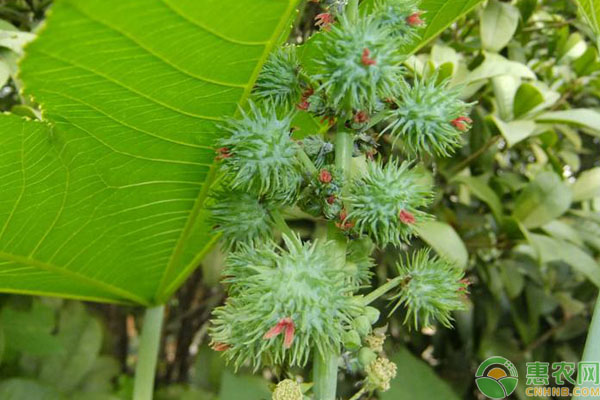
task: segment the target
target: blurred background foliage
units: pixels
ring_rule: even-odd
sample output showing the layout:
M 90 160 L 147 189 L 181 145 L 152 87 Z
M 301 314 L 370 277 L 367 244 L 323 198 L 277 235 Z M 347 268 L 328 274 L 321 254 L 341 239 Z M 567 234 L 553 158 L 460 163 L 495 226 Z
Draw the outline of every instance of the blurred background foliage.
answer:
M 465 267 L 471 284 L 468 310 L 455 314 L 455 330 L 434 327 L 417 332 L 408 330 L 401 324 L 402 315 L 393 316 L 388 325 L 387 354 L 399 365 L 398 375 L 389 392 L 380 395 L 380 399 L 480 398 L 472 378 L 477 365 L 488 356 L 501 355 L 513 361 L 524 378 L 526 361 L 579 361 L 600 281 L 600 62 L 593 32 L 578 15 L 576 3 L 566 0 L 520 0 L 512 2 L 489 1 L 462 19 L 404 64 L 413 74 L 461 85 L 464 99 L 478 102 L 471 116 L 475 122 L 460 152 L 453 158 L 425 160 L 439 191 L 433 210 L 439 221 L 422 226 L 421 239 L 442 255 L 450 256 Z M 50 299 L 4 295 L 0 297 L 0 399 L 130 399 L 139 328 L 139 309 Z M 219 278 L 224 255 L 216 248 L 169 303 L 158 376 L 157 399 L 191 399 L 254 400 L 270 398 L 269 384 L 281 376 L 309 375 L 309 371 L 264 371 L 252 377 L 249 370 L 234 374 L 207 345 L 207 326 L 211 310 L 224 300 Z M 0 109 L 38 119 L 36 108 L 20 96 L 16 62 L 44 16 L 51 0 L 0 1 Z M 306 1 L 295 25 L 289 42 L 301 45 L 313 29 L 314 16 L 321 11 L 318 4 Z M 408 248 L 390 248 L 377 254 L 378 267 L 374 278 L 381 283 L 393 275 L 396 256 Z M 353 371 L 350 366 L 341 376 L 340 395 L 347 398 L 355 391 Z M 300 218 L 293 223 L 308 237 L 317 234 L 322 225 Z M 401 152 L 401 145 L 393 146 L 384 138 L 378 152 L 384 157 Z M 299 133 L 314 133 L 320 124 L 301 116 Z M 524 399 L 524 385 L 520 385 L 515 395 Z M 388 305 L 382 302 L 377 305 L 385 313 Z

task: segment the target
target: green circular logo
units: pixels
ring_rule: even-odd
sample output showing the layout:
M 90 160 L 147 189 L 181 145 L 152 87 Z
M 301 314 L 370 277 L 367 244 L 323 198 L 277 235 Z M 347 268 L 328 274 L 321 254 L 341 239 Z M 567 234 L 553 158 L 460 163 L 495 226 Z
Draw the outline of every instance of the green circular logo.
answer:
M 477 387 L 487 397 L 493 399 L 503 399 L 507 397 L 515 391 L 518 381 L 518 373 L 513 363 L 505 358 L 500 356 L 494 356 L 487 359 L 480 364 L 475 374 Z

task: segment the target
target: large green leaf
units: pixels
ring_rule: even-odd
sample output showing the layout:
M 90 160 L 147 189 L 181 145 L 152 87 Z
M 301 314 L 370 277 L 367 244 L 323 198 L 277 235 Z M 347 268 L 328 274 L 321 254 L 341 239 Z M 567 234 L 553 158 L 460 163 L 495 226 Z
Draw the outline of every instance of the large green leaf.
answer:
M 380 394 L 380 399 L 385 400 L 423 400 L 436 399 L 457 400 L 460 398 L 443 379 L 437 376 L 434 370 L 426 363 L 413 355 L 407 350 L 403 348 L 399 348 L 390 358 L 397 365 L 398 369 L 396 376 L 391 382 L 390 390 Z
M 528 239 L 538 254 L 540 262 L 545 263 L 556 261 L 561 261 L 570 265 L 572 268 L 585 276 L 597 286 L 600 286 L 600 267 L 596 261 L 587 253 L 578 246 L 563 240 L 539 234 L 529 233 Z
M 568 110 L 554 111 L 544 113 L 536 117 L 537 122 L 551 122 L 570 124 L 582 127 L 587 128 L 587 132 L 596 136 L 600 136 L 600 113 L 591 109 L 572 109 Z
M 480 21 L 480 34 L 483 48 L 488 51 L 494 52 L 498 52 L 506 46 L 513 36 L 517 28 L 519 22 L 520 16 L 519 10 L 513 5 L 506 3 L 502 3 L 497 0 L 490 0 L 483 11 Z
M 535 79 L 535 74 L 527 65 L 514 61 L 512 61 L 496 53 L 482 52 L 485 58 L 483 62 L 465 76 L 463 80 L 459 83 L 468 84 L 479 83 L 480 81 L 504 75 L 509 75 L 520 78 Z
M 542 92 L 535 85 L 526 82 L 521 84 L 516 93 L 514 97 L 514 101 L 513 108 L 514 117 L 517 118 L 525 114 L 544 102 L 544 96 Z
M 596 167 L 582 172 L 572 186 L 573 197 L 573 201 L 579 201 L 588 200 L 596 197 L 600 197 L 600 167 Z
M 535 122 L 528 120 L 517 120 L 509 122 L 505 122 L 495 116 L 492 115 L 488 118 L 495 124 L 499 131 L 506 141 L 508 146 L 511 147 L 534 134 L 536 127 Z
M 421 33 L 419 41 L 412 47 L 411 52 L 414 52 L 421 48 L 438 35 L 455 21 L 463 16 L 483 1 L 481 0 L 423 0 L 418 7 L 425 12 L 423 16 L 427 24 L 426 28 Z
M 443 258 L 454 263 L 461 268 L 466 268 L 468 261 L 468 252 L 464 243 L 453 227 L 446 223 L 438 221 L 427 221 L 418 225 L 416 229 L 420 238 L 428 244 Z
M 499 197 L 491 188 L 483 177 L 475 177 L 458 175 L 451 180 L 466 185 L 473 194 L 488 205 L 497 220 L 501 220 L 503 207 Z
M 235 375 L 225 369 L 222 376 L 221 385 L 219 396 L 219 400 L 260 400 L 269 398 L 271 394 L 266 381 L 258 377 L 246 375 Z
M 569 209 L 572 199 L 572 194 L 570 188 L 562 181 L 558 175 L 552 172 L 541 172 L 528 185 L 520 194 L 515 203 L 514 216 L 523 223 L 526 228 L 534 228 L 542 226 L 560 216 Z
M 0 192 L 0 291 L 73 297 L 90 300 L 148 304 L 164 302 L 193 269 L 214 240 L 205 221 L 203 205 L 211 175 L 214 152 L 211 145 L 219 132 L 217 124 L 235 111 L 247 97 L 265 58 L 287 29 L 298 0 L 88 0 L 58 0 L 39 38 L 28 46 L 20 71 L 26 92 L 41 104 L 46 122 L 34 122 L 8 115 L 0 115 Z
M 596 36 L 597 42 L 600 47 L 600 0 L 575 0 L 579 6 L 582 15 Z
M 0 397 L 4 400 L 20 400 L 25 399 L 48 400 L 67 400 L 67 398 L 59 393 L 54 389 L 43 385 L 31 379 L 17 378 L 13 378 L 0 382 Z

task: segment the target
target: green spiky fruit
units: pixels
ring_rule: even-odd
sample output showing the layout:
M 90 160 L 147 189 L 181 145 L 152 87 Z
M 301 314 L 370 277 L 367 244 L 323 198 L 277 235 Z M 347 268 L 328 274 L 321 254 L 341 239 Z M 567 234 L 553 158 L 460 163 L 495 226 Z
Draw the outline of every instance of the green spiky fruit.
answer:
M 234 262 L 229 261 L 225 272 L 230 294 L 225 305 L 215 310 L 211 332 L 213 347 L 223 351 L 225 357 L 237 367 L 247 363 L 256 368 L 262 365 L 305 365 L 313 348 L 323 354 L 339 351 L 345 332 L 349 330 L 354 317 L 364 312 L 364 307 L 352 297 L 353 287 L 340 267 L 336 266 L 334 242 L 320 242 L 300 244 L 284 236 L 288 250 L 284 250 L 271 243 L 264 245 L 257 251 L 246 246 L 236 253 Z
M 221 150 L 222 169 L 229 178 L 231 188 L 246 191 L 259 196 L 265 196 L 284 202 L 292 202 L 297 195 L 302 178 L 301 164 L 297 157 L 298 147 L 292 140 L 290 136 L 290 124 L 292 116 L 288 114 L 280 119 L 271 105 L 262 110 L 250 103 L 250 113 L 242 112 L 242 119 L 229 121 L 225 128 L 231 135 L 217 140 L 217 145 Z
M 452 154 L 455 148 L 460 147 L 462 134 L 470 128 L 471 121 L 468 117 L 471 105 L 460 100 L 460 92 L 458 88 L 448 88 L 448 81 L 436 85 L 437 78 L 434 76 L 426 80 L 418 79 L 411 85 L 405 82 L 396 88 L 395 107 L 387 112 L 388 125 L 381 133 L 389 132 L 395 140 L 401 140 L 404 149 L 413 154 L 427 153 L 448 156 Z
M 346 272 L 356 286 L 361 287 L 369 283 L 372 276 L 372 268 L 375 264 L 373 259 L 369 256 L 373 253 L 375 247 L 369 237 L 363 237 L 350 241 L 348 244 L 346 266 L 345 268 Z
M 316 93 L 324 92 L 330 105 L 336 109 L 338 113 L 347 116 L 355 110 L 373 111 L 381 105 L 379 98 L 380 94 L 390 91 L 396 83 L 402 70 L 399 64 L 402 59 L 389 35 L 389 31 L 383 27 L 371 17 L 365 16 L 355 22 L 351 22 L 342 14 L 339 24 L 333 25 L 330 31 L 323 34 L 319 49 L 322 55 L 318 62 L 322 71 L 315 77 L 322 82 Z
M 429 218 L 428 214 L 420 209 L 430 204 L 432 196 L 430 185 L 426 184 L 423 175 L 415 169 L 411 169 L 408 162 L 399 163 L 393 160 L 384 166 L 379 162 L 369 162 L 361 176 L 350 185 L 349 193 L 346 198 L 350 211 L 347 216 L 347 220 L 355 224 L 355 228 L 358 232 L 368 234 L 378 246 L 383 247 L 388 244 L 398 245 L 406 241 L 415 231 L 416 224 Z
M 397 264 L 398 276 L 403 282 L 399 287 L 399 292 L 391 299 L 397 302 L 392 311 L 393 313 L 399 306 L 404 306 L 406 310 L 405 322 L 417 329 L 420 327 L 429 326 L 436 320 L 446 327 L 451 327 L 452 316 L 451 311 L 465 309 L 464 296 L 468 284 L 463 280 L 464 270 L 447 261 L 436 256 L 430 256 L 429 249 L 422 249 L 414 254 L 408 261 Z
M 423 27 L 425 22 L 420 19 L 418 5 L 419 1 L 411 0 L 380 0 L 375 3 L 373 14 L 376 21 L 383 27 L 389 29 L 390 33 L 394 40 L 400 46 L 406 45 L 418 39 L 419 28 Z
M 268 203 L 262 202 L 254 195 L 246 192 L 234 190 L 219 190 L 212 195 L 213 199 L 213 203 L 210 207 L 211 215 L 211 222 L 216 225 L 215 229 L 223 235 L 222 237 L 227 247 L 232 248 L 238 243 L 244 243 L 254 245 L 267 240 L 272 237 L 273 232 L 272 228 L 274 223 L 270 215 L 271 207 Z
M 260 74 L 255 85 L 254 94 L 258 100 L 272 102 L 276 107 L 292 108 L 298 101 L 301 95 L 301 83 L 298 75 L 300 68 L 300 63 L 297 56 L 295 46 L 285 46 L 271 53 Z

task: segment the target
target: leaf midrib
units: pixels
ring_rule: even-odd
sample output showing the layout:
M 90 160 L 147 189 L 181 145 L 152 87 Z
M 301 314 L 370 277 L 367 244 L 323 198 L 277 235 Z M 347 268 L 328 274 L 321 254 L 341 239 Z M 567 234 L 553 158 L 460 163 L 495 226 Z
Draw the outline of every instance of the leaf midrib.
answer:
M 168 264 L 164 271 L 158 287 L 155 302 L 162 303 L 169 297 L 174 286 L 167 286 L 167 280 L 172 270 L 182 254 L 185 240 L 189 235 L 198 217 L 203 206 L 213 181 L 216 174 L 216 168 L 214 165 L 211 169 L 195 203 L 187 223 L 178 240 Z M 282 16 L 276 28 L 269 39 L 265 44 L 265 48 L 255 67 L 248 83 L 238 103 L 240 105 L 246 102 L 250 94 L 254 84 L 267 58 L 280 37 L 290 16 L 300 0 L 289 0 L 288 7 Z M 186 276 L 199 260 L 197 255 L 173 280 L 173 282 L 178 282 L 182 276 Z M 213 241 L 205 246 L 205 251 Z M 206 252 L 202 251 L 198 254 L 202 255 Z

